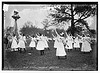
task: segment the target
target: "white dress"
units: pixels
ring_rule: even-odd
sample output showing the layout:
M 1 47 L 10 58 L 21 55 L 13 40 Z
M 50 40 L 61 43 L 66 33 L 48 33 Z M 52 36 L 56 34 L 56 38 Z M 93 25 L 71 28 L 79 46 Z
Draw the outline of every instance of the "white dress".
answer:
M 58 37 L 54 38 L 55 42 L 54 43 L 54 48 L 57 48 L 59 46 L 57 38 Z
M 16 36 L 14 37 L 12 37 L 12 41 L 11 48 L 18 48 L 17 41 L 15 40 L 17 40 Z
M 36 47 L 35 40 L 35 38 L 31 37 L 31 41 L 29 47 Z
M 82 46 L 81 51 L 84 52 L 89 52 L 93 49 L 91 49 L 91 44 L 90 46 L 89 39 L 91 39 L 87 37 L 83 37 L 82 42 Z
M 48 45 L 48 41 L 47 43 L 48 39 L 45 35 L 43 38 L 43 40 L 45 44 L 45 48 L 46 48 L 50 47 Z
M 59 44 L 55 47 L 57 47 L 56 52 L 56 56 L 66 56 L 66 54 L 63 42 L 62 41 L 59 37 L 57 40 L 58 41 L 57 44 Z
M 65 48 L 68 49 L 73 49 L 73 44 L 72 46 L 73 42 L 73 39 L 70 37 L 68 37 L 66 38 L 67 42 Z
M 80 42 L 77 36 L 74 40 L 74 48 L 80 48 Z
M 25 48 L 25 41 L 24 37 L 20 35 L 18 46 L 20 48 Z
M 44 50 L 45 46 L 45 43 L 43 39 L 43 36 L 41 36 L 36 39 L 38 40 L 36 49 L 39 50 Z
M 23 39 L 25 43 L 26 41 L 26 36 L 23 36 Z

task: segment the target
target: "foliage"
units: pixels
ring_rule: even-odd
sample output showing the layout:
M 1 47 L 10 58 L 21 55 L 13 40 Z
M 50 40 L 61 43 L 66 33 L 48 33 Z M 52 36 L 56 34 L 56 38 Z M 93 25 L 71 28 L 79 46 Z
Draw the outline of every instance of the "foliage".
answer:
M 86 23 L 86 19 L 89 17 L 92 17 L 97 14 L 97 4 L 65 4 L 67 5 L 63 4 L 61 5 L 52 5 L 50 11 L 52 12 L 48 15 L 51 17 L 52 17 L 52 22 L 56 22 L 56 26 L 57 25 L 63 21 L 67 22 L 71 22 L 71 25 L 69 29 L 67 30 L 70 31 L 71 34 L 74 35 L 74 33 L 82 31 L 82 30 L 84 26 L 89 30 L 90 30 L 87 21 Z M 78 25 L 80 26 L 77 26 Z
M 4 35 L 8 36 L 6 35 L 12 35 L 13 34 L 13 30 L 14 28 L 9 26 L 7 27 L 6 27 L 4 31 Z
M 29 21 L 27 21 L 20 30 L 20 32 L 26 35 L 34 35 L 38 33 L 39 32 L 41 32 L 42 34 L 43 30 L 38 28 L 34 26 L 33 27 L 33 23 Z

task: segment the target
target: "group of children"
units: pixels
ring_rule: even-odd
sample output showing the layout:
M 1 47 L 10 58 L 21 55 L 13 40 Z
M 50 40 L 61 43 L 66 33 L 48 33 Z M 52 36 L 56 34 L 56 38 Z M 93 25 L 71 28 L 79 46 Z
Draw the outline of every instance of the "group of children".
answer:
M 70 50 L 74 48 L 78 48 L 81 49 L 82 52 L 90 52 L 92 49 L 91 50 L 90 39 L 91 41 L 90 37 L 85 36 L 81 36 L 77 35 L 79 36 L 73 38 L 71 35 L 67 35 L 66 39 L 64 36 L 62 36 L 57 34 L 57 36 L 54 36 L 53 34 L 53 38 L 49 38 L 45 36 L 42 34 L 37 34 L 39 35 L 35 35 L 38 37 L 33 36 L 29 36 L 29 37 L 31 40 L 30 45 L 29 43 L 29 47 L 33 48 L 37 48 L 35 49 L 41 52 L 40 53 L 42 56 L 44 54 L 44 50 L 47 48 L 49 48 L 48 41 L 50 40 L 54 40 L 54 48 L 56 48 L 56 57 L 57 55 L 59 59 L 62 55 L 63 56 L 66 58 L 67 54 L 66 51 L 67 50 L 65 49 Z M 14 34 L 12 38 L 12 42 L 11 46 L 12 50 L 10 51 L 16 51 L 20 50 L 21 51 L 26 50 L 25 43 L 28 43 L 26 41 L 26 37 L 23 35 L 19 35 L 19 39 L 17 40 L 16 36 Z M 80 42 L 82 45 L 83 46 L 80 46 Z
M 25 44 L 26 42 L 27 44 L 26 39 L 26 38 L 24 34 L 19 35 L 18 38 L 14 35 L 16 34 L 13 34 L 12 38 L 11 51 L 20 51 L 24 50 L 25 52 L 25 47 L 26 49 Z
M 77 35 L 79 36 L 73 38 L 73 37 L 69 35 L 68 34 L 66 38 L 65 38 L 61 36 L 58 36 L 54 38 L 55 42 L 54 44 L 54 48 L 56 48 L 56 57 L 57 55 L 59 59 L 60 56 L 65 56 L 66 58 L 67 53 L 66 52 L 66 48 L 69 52 L 69 50 L 76 49 L 80 49 L 82 53 L 83 52 L 90 52 L 92 50 L 91 47 L 91 38 L 87 36 L 83 35 L 85 36 L 81 36 Z
M 46 48 L 49 49 L 48 42 L 48 41 L 53 39 L 49 38 L 45 37 L 47 36 L 43 36 L 43 34 L 39 34 L 35 36 L 37 36 L 36 38 L 33 34 L 33 36 L 29 36 L 29 37 L 31 40 L 31 41 L 28 47 L 30 47 L 32 49 L 37 48 L 35 49 L 39 50 L 41 55 L 45 54 L 44 53 L 44 51 Z M 21 34 L 22 35 L 17 36 L 19 37 L 17 39 L 15 35 L 12 36 L 11 50 L 12 51 L 18 51 L 23 52 L 21 51 L 26 51 L 26 45 L 27 41 L 26 43 L 26 37 L 25 36 Z
M 48 42 L 48 41 L 53 39 L 49 38 L 45 37 L 47 36 L 43 36 L 43 34 L 38 34 L 36 39 L 35 36 L 31 37 L 30 35 L 31 41 L 29 45 L 29 47 L 33 48 L 37 48 L 35 49 L 41 52 L 40 53 L 42 56 L 44 54 L 44 50 L 47 49 L 49 49 Z

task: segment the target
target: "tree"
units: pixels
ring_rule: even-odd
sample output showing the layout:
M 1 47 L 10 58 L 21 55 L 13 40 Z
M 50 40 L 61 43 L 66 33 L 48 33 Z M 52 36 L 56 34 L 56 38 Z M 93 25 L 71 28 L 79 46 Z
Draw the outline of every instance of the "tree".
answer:
M 51 27 L 50 23 L 51 22 L 47 19 L 44 19 L 41 23 L 43 24 L 45 31 L 50 25 Z
M 4 35 L 7 36 L 15 34 L 14 33 L 14 27 L 7 26 L 4 31 Z
M 75 31 L 76 32 L 80 32 L 81 29 L 81 32 L 83 27 L 81 26 L 85 26 L 88 30 L 90 30 L 87 22 L 86 21 L 87 18 L 90 17 L 91 17 L 97 14 L 97 4 L 63 4 L 61 5 L 54 5 L 50 6 L 53 7 L 49 10 L 52 12 L 48 15 L 51 17 L 52 17 L 52 22 L 56 22 L 56 26 L 57 25 L 63 21 L 68 22 L 72 23 L 71 24 L 70 28 L 67 30 L 71 32 L 70 33 L 74 36 Z
M 50 20 L 49 18 L 45 19 L 41 22 L 43 24 L 44 28 L 43 27 L 44 31 L 44 34 L 47 36 L 51 36 L 51 32 L 50 34 L 51 30 L 49 30 L 51 29 L 47 30 L 48 27 L 53 26 L 53 25 Z
M 20 32 L 26 35 L 35 35 L 38 31 L 39 33 L 39 28 L 38 28 L 32 25 L 34 24 L 30 21 L 27 21 L 20 30 Z

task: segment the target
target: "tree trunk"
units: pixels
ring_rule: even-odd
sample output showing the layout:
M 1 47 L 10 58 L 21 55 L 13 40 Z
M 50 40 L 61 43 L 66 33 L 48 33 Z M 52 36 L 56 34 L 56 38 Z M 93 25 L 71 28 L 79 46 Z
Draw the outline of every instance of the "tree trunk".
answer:
M 17 20 L 15 18 L 15 22 L 14 33 L 16 36 L 18 40 L 18 31 L 17 24 Z
M 73 4 L 71 4 L 71 18 L 72 16 L 71 23 L 71 33 L 73 37 L 74 35 L 74 30 L 75 32 L 74 28 L 75 28 L 74 22 L 74 18 L 73 11 L 74 13 L 73 8 Z

